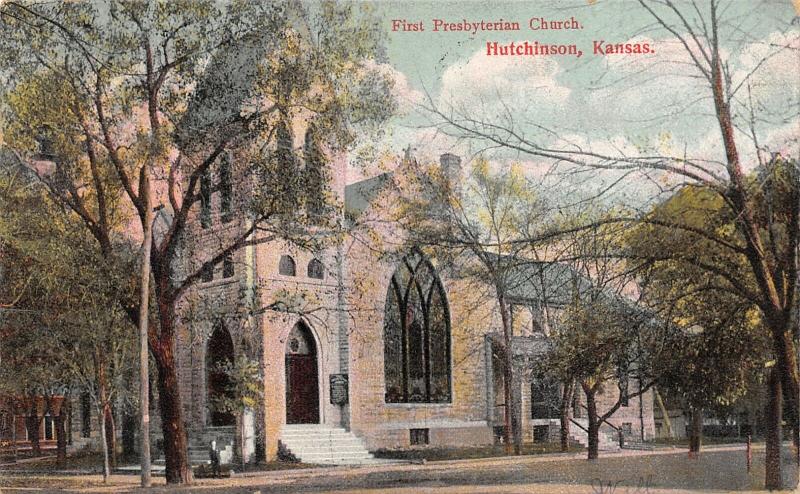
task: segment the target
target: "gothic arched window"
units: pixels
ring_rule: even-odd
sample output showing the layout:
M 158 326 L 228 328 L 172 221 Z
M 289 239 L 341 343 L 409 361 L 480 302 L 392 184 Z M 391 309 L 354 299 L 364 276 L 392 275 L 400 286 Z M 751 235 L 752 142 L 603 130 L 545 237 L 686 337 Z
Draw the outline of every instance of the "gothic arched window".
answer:
M 384 338 L 385 402 L 390 403 L 445 403 L 451 401 L 450 380 L 450 321 L 444 289 L 431 263 L 419 253 L 414 253 L 403 260 L 392 276 L 386 299 L 384 327 Z
M 320 279 L 324 279 L 324 267 L 321 261 L 315 258 L 310 261 L 307 268 L 307 274 L 309 278 Z
M 327 172 L 325 157 L 321 144 L 321 137 L 316 126 L 312 123 L 307 130 L 305 137 L 304 149 L 305 165 L 305 172 L 306 206 L 307 214 L 312 218 L 318 218 L 324 215 L 325 211 L 325 190 L 329 178 Z
M 219 168 L 220 209 L 222 222 L 228 222 L 233 218 L 232 213 L 232 198 L 233 192 L 230 157 L 227 153 L 222 156 Z
M 201 227 L 205 229 L 211 225 L 211 192 L 212 194 L 211 173 L 207 167 L 202 173 L 200 177 L 200 217 Z
M 296 266 L 295 262 L 291 256 L 287 255 L 283 255 L 280 259 L 279 264 L 279 274 L 287 276 L 296 276 Z

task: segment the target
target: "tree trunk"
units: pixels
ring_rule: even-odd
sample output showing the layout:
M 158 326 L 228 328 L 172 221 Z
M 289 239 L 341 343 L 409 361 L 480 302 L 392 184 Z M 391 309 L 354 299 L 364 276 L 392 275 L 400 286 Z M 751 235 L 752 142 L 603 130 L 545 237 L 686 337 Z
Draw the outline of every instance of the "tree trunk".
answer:
M 521 386 L 516 373 L 512 371 L 511 381 L 512 385 L 511 394 L 511 415 L 510 413 L 512 434 L 514 449 L 514 454 L 518 455 L 522 454 L 522 444 L 523 440 L 522 429 L 521 404 Z
M 149 355 L 148 351 L 150 279 L 151 271 L 152 232 L 153 212 L 150 198 L 151 194 L 149 177 L 150 173 L 150 165 L 146 163 L 142 170 L 142 182 L 140 196 L 144 205 L 142 257 L 142 262 L 140 278 L 139 337 L 139 394 L 140 464 L 141 471 L 140 478 L 141 486 L 145 488 L 151 486 L 150 435 L 149 396 Z
M 561 451 L 566 452 L 569 450 L 570 418 L 571 420 L 571 407 L 573 399 L 573 395 L 575 390 L 575 381 L 571 381 L 564 385 L 560 406 L 560 439 Z
M 17 421 L 16 408 L 12 403 L 12 432 L 13 452 L 14 462 L 18 461 L 18 455 L 17 432 Z
M 587 404 L 587 412 L 588 426 L 587 430 L 588 438 L 588 459 L 593 460 L 599 458 L 599 427 L 600 425 L 597 410 L 596 398 L 595 395 L 596 391 L 588 386 L 582 384 L 583 389 L 586 397 Z
M 36 401 L 34 397 L 33 404 L 26 418 L 26 426 L 28 433 L 28 438 L 31 444 L 32 452 L 33 456 L 37 457 L 41 456 L 40 433 L 40 419 L 37 410 Z
M 159 375 L 158 384 L 160 409 L 166 466 L 166 479 L 169 484 L 191 483 L 191 473 L 188 456 L 187 436 L 183 416 L 176 365 L 173 351 L 174 343 L 170 341 L 154 353 Z M 162 320 L 162 333 L 164 323 Z
M 723 75 L 722 59 L 715 50 L 711 65 L 711 86 L 717 118 L 721 132 L 726 155 L 728 173 L 731 181 L 728 193 L 732 203 L 737 227 L 743 236 L 746 243 L 745 255 L 752 269 L 758 288 L 770 305 L 761 309 L 771 333 L 777 364 L 776 375 L 769 377 L 778 381 L 776 385 L 770 386 L 771 390 L 777 390 L 787 402 L 787 419 L 791 425 L 794 437 L 800 435 L 800 378 L 790 324 L 794 293 L 783 296 L 780 292 L 784 283 L 779 279 L 788 271 L 775 272 L 765 254 L 766 250 L 760 230 L 761 226 L 755 217 L 755 212 L 740 162 L 734 134 L 734 128 Z M 788 256 L 784 260 L 791 270 L 797 261 L 797 249 L 789 249 Z M 792 235 L 797 235 L 796 218 L 789 230 Z M 779 480 L 779 476 L 770 475 L 768 462 L 767 480 Z M 800 444 L 800 438 L 793 438 L 794 444 Z M 769 412 L 781 414 L 773 409 Z M 712 17 L 712 22 L 716 23 L 717 19 Z M 776 445 L 780 448 L 780 438 Z
M 701 449 L 702 439 L 703 413 L 701 408 L 695 407 L 691 407 L 690 416 L 691 425 L 690 429 L 689 452 L 694 455 L 699 454 Z
M 110 464 L 108 442 L 103 438 L 106 438 L 106 420 L 104 420 L 104 414 L 102 406 L 99 411 L 98 418 L 100 423 L 101 431 L 101 442 L 103 453 L 103 482 L 108 483 L 110 476 Z
M 116 428 L 112 410 L 110 404 L 105 407 L 105 439 L 109 453 L 109 461 L 112 469 L 117 467 L 116 454 Z
M 62 469 L 66 464 L 66 454 L 67 440 L 65 423 L 66 407 L 65 403 L 62 403 L 59 413 L 54 419 L 55 424 L 57 445 L 57 466 Z
M 107 386 L 105 362 L 103 356 L 99 351 L 95 351 L 93 355 L 93 359 L 95 367 L 97 388 L 97 400 L 96 404 L 98 413 L 98 421 L 100 425 L 100 440 L 103 452 L 103 478 L 105 484 L 109 481 L 111 469 L 109 451 L 110 447 L 108 437 L 108 419 L 109 399 Z
M 510 456 L 513 452 L 512 416 L 511 393 L 511 382 L 512 374 L 509 370 L 508 361 L 504 360 L 503 376 L 504 392 L 504 433 L 505 453 Z M 508 353 L 508 349 L 506 349 L 505 353 Z
M 781 442 L 782 402 L 781 381 L 778 367 L 773 367 L 769 373 L 768 382 L 768 392 L 765 407 L 766 435 L 766 451 L 765 488 L 769 490 L 782 489 L 781 454 Z
M 62 402 L 62 407 L 61 409 L 64 416 L 66 431 L 65 430 L 66 435 L 67 445 L 72 445 L 73 441 L 72 418 L 73 418 L 72 411 L 71 400 L 69 396 L 65 396 Z
M 503 328 L 504 344 L 505 348 L 504 357 L 505 425 L 506 454 L 511 454 L 513 445 L 513 454 L 521 454 L 522 439 L 520 386 L 516 379 L 513 366 L 512 333 L 511 321 L 501 287 L 497 287 L 498 299 Z
M 245 469 L 245 460 L 244 447 L 245 439 L 244 422 L 245 424 L 244 416 L 245 412 L 243 409 L 241 412 L 236 414 L 236 432 L 237 430 L 236 439 L 235 450 L 239 460 L 243 472 Z
M 798 363 L 793 336 L 793 329 L 791 325 L 791 317 L 781 313 L 772 318 L 767 318 L 773 338 L 773 349 L 776 356 L 777 364 L 775 368 L 779 373 L 777 377 L 781 382 L 781 393 L 786 404 L 785 408 L 782 413 L 785 419 L 790 425 L 792 432 L 792 441 L 796 447 L 800 442 L 800 406 L 798 399 L 800 382 L 798 380 Z

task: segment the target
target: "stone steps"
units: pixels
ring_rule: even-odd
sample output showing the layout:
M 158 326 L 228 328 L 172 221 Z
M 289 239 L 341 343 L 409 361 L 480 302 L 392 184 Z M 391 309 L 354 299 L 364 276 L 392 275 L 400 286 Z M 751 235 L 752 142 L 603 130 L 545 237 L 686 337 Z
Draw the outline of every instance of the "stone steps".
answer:
M 212 441 L 216 441 L 216 446 L 220 453 L 220 464 L 229 464 L 233 462 L 235 426 L 209 426 L 200 431 L 189 433 L 188 450 L 189 463 L 193 465 L 206 464 L 210 463 L 209 449 Z M 163 456 L 153 463 L 164 465 Z
M 361 464 L 368 464 L 376 461 L 372 454 L 368 452 L 362 440 L 344 429 L 315 424 L 309 425 L 285 425 L 280 440 L 288 451 L 301 461 L 307 463 L 340 465 Z
M 650 451 L 655 450 L 655 445 L 651 443 L 641 442 L 643 441 L 625 441 L 624 446 L 623 444 L 622 449 L 637 450 Z
M 620 449 L 618 440 L 602 430 L 600 430 L 598 434 L 598 449 L 601 451 L 617 451 Z M 584 447 L 588 447 L 588 433 L 574 424 L 571 424 L 570 431 L 570 440 L 579 443 Z M 585 428 L 588 428 L 588 421 L 579 419 L 575 419 L 575 421 Z

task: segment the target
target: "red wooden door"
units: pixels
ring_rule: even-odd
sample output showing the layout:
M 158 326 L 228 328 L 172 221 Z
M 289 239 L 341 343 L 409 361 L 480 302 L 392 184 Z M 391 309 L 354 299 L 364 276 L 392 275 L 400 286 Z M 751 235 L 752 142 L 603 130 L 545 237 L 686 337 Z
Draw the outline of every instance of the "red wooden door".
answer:
M 286 398 L 287 424 L 298 424 L 319 423 L 319 397 L 317 364 L 315 355 L 286 355 Z

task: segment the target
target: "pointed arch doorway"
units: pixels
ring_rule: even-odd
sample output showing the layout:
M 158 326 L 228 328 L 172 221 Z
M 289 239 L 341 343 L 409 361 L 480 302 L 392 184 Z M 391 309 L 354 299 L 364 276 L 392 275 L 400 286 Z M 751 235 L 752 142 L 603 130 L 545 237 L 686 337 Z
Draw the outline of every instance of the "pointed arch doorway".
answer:
M 302 321 L 297 323 L 291 331 L 287 339 L 285 351 L 286 397 L 286 424 L 314 424 L 319 423 L 319 382 L 316 344 L 309 328 Z
M 222 366 L 233 361 L 234 357 L 234 348 L 231 336 L 227 329 L 220 324 L 214 330 L 208 341 L 206 355 L 207 387 L 207 396 L 209 412 L 209 426 L 228 426 L 235 425 L 235 417 L 231 413 L 217 411 L 215 405 L 220 399 L 233 399 L 230 387 L 230 377 L 222 370 Z

